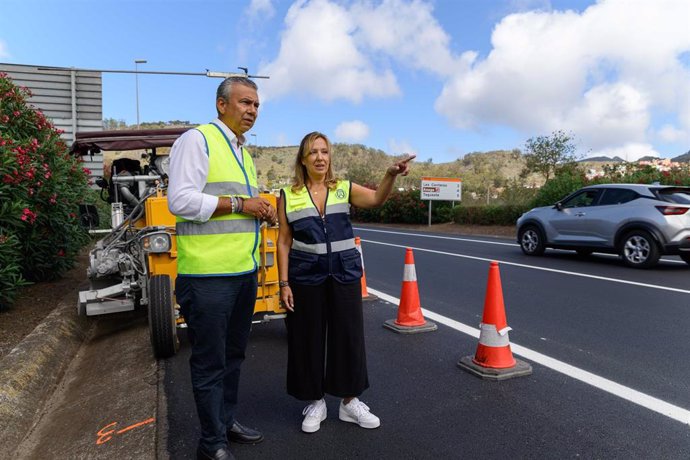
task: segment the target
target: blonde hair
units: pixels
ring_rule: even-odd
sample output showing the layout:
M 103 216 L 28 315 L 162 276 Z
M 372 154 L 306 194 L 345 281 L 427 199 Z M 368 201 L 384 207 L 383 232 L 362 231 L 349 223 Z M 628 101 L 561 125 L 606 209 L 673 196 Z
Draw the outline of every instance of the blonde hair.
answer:
M 299 147 L 295 161 L 293 183 L 291 188 L 293 192 L 297 192 L 306 185 L 307 175 L 307 169 L 302 163 L 302 159 L 308 156 L 315 141 L 320 138 L 325 141 L 329 152 L 330 159 L 328 169 L 325 178 L 325 185 L 332 190 L 337 186 L 338 179 L 333 172 L 332 165 L 332 146 L 327 136 L 319 132 L 315 131 L 306 135 L 302 140 Z

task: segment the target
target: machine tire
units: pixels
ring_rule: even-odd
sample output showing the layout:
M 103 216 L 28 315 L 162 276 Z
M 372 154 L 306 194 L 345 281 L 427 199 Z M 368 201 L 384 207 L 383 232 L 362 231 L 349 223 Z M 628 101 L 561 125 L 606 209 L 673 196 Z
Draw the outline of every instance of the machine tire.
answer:
M 686 253 L 680 253 L 679 256 L 686 264 L 690 265 L 690 253 L 684 252 Z
M 650 233 L 644 230 L 633 230 L 624 236 L 620 248 L 620 254 L 625 264 L 634 268 L 648 268 L 654 266 L 658 261 L 661 254 L 658 246 L 655 240 Z
M 521 249 L 524 254 L 532 256 L 541 256 L 545 251 L 545 243 L 544 238 L 539 228 L 534 225 L 526 225 L 519 230 L 518 240 L 519 240 Z
M 155 275 L 150 278 L 149 283 L 149 294 L 148 315 L 150 335 L 154 356 L 158 359 L 164 359 L 173 356 L 176 352 L 179 346 L 176 328 L 175 311 L 173 297 L 172 281 L 169 275 Z

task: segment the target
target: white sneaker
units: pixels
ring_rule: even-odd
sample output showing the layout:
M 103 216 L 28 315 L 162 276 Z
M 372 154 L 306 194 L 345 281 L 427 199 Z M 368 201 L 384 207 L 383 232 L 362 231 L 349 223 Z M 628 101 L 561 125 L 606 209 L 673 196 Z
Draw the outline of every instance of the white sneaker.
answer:
M 321 422 L 326 419 L 327 413 L 327 407 L 324 398 L 313 402 L 304 408 L 303 413 L 305 417 L 302 423 L 302 431 L 308 433 L 319 431 Z
M 355 423 L 364 428 L 371 429 L 376 428 L 380 426 L 380 419 L 371 413 L 369 407 L 357 398 L 353 398 L 347 406 L 341 401 L 339 409 L 339 416 L 340 420 L 348 422 Z

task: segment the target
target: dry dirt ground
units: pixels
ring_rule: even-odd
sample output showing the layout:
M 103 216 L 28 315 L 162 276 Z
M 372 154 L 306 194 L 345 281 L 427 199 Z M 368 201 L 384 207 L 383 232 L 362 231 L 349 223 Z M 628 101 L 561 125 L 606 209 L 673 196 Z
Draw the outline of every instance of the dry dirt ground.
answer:
M 85 249 L 76 259 L 75 266 L 60 279 L 54 281 L 35 283 L 22 289 L 13 306 L 0 311 L 0 359 L 8 353 L 46 317 L 57 305 L 58 301 L 69 295 L 73 295 L 75 311 L 78 297 L 78 288 L 86 279 L 86 270 L 88 263 L 88 254 Z
M 13 306 L 0 312 L 0 359 L 8 353 L 46 317 L 57 305 L 58 301 L 71 295 L 76 309 L 79 286 L 86 281 L 86 269 L 88 265 L 88 253 L 86 249 L 77 259 L 74 267 L 62 278 L 55 281 L 38 283 L 28 286 L 22 290 Z M 392 227 L 410 230 L 455 234 L 506 237 L 515 238 L 515 227 L 509 226 L 470 226 L 454 224 L 435 224 L 430 227 L 426 225 L 398 225 L 386 224 L 381 227 Z

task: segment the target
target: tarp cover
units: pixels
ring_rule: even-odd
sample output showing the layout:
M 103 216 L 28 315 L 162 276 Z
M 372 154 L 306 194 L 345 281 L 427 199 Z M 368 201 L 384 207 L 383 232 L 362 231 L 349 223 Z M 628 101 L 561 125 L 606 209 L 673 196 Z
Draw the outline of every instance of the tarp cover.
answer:
M 119 151 L 143 149 L 162 147 L 170 147 L 179 136 L 190 128 L 184 128 L 149 129 L 141 130 L 125 130 L 82 132 L 76 133 L 76 139 L 71 147 L 70 152 L 75 155 L 87 155 L 99 151 Z

